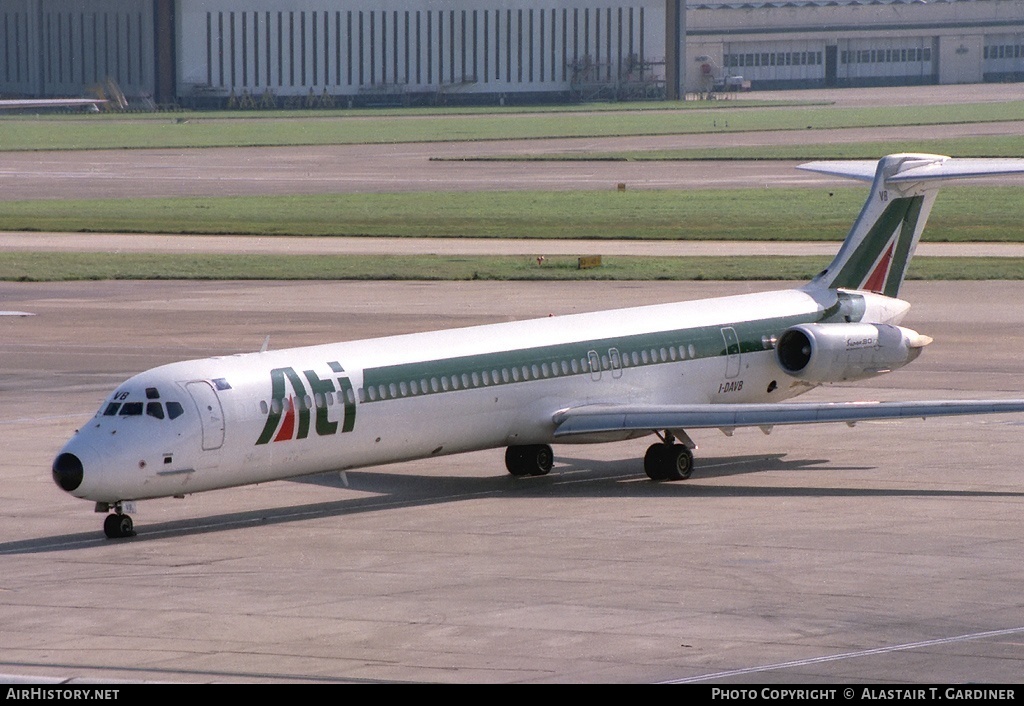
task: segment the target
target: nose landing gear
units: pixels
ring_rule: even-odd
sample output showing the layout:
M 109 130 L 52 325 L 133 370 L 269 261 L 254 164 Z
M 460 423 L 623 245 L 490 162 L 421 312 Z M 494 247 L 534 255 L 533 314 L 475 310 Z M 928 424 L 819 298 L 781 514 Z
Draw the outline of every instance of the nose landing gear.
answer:
M 122 503 L 116 503 L 113 507 L 114 512 L 106 516 L 104 523 L 104 532 L 106 537 L 110 539 L 115 539 L 135 536 L 133 521 L 131 517 L 125 513 Z M 105 512 L 111 508 L 104 503 L 98 503 L 96 508 L 98 512 Z M 134 503 L 129 503 L 129 509 L 133 511 Z
M 135 536 L 135 532 L 133 528 L 133 520 L 129 515 L 119 514 L 109 514 L 104 522 L 104 532 L 107 538 L 112 539 Z

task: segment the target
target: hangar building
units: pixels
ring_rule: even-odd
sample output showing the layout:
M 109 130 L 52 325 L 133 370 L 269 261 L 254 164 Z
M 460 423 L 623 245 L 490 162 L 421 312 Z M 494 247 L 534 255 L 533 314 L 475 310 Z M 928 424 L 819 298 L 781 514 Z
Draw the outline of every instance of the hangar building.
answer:
M 752 89 L 955 83 L 1024 80 L 1024 0 L 761 0 L 726 2 L 683 0 L 462 0 L 4 0 L 0 7 L 0 94 L 7 97 L 81 96 L 101 85 L 115 85 L 131 99 L 162 104 L 217 106 L 230 104 L 345 104 L 670 98 L 732 86 Z

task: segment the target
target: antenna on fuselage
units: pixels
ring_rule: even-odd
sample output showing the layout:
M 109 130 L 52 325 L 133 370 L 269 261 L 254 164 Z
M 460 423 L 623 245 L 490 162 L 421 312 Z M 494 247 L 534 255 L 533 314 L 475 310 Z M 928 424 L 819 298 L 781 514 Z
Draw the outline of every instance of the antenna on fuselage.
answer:
M 267 351 L 269 347 L 270 335 L 268 334 L 265 339 L 263 343 L 259 352 L 262 353 Z

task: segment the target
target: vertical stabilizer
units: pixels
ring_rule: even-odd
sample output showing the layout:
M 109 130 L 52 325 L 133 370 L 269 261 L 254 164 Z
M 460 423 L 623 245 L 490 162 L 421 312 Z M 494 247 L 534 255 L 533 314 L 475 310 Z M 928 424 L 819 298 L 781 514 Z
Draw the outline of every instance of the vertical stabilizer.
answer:
M 834 261 L 814 281 L 829 288 L 843 288 L 867 290 L 893 297 L 897 296 L 908 266 L 930 212 L 939 184 L 935 182 L 895 183 L 891 178 L 911 168 L 917 168 L 950 158 L 940 156 L 903 154 L 884 157 L 875 164 L 871 192 Z M 863 178 L 864 171 L 830 171 L 826 173 Z M 813 163 L 800 168 L 823 171 L 817 167 L 828 163 Z M 842 168 L 845 163 L 834 163 L 831 169 Z
M 1024 159 L 956 159 L 945 156 L 925 154 L 895 154 L 884 157 L 876 163 L 872 161 L 815 162 L 799 165 L 801 169 L 872 182 L 869 196 L 835 259 L 813 280 L 813 284 L 829 287 L 868 290 L 892 297 L 897 296 L 942 181 L 956 179 L 1005 174 L 1024 173 Z

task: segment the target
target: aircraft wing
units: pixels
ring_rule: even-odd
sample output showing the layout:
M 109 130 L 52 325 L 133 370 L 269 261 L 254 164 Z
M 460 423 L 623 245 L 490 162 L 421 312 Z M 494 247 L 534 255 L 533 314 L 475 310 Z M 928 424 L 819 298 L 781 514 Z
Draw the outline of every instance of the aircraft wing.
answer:
M 945 416 L 1024 412 L 1024 399 L 1010 400 L 949 400 L 892 402 L 737 404 L 651 405 L 588 405 L 560 410 L 554 414 L 555 438 L 602 432 L 656 430 L 683 430 L 701 428 L 771 427 L 775 425 L 838 422 L 852 424 L 857 421 Z

